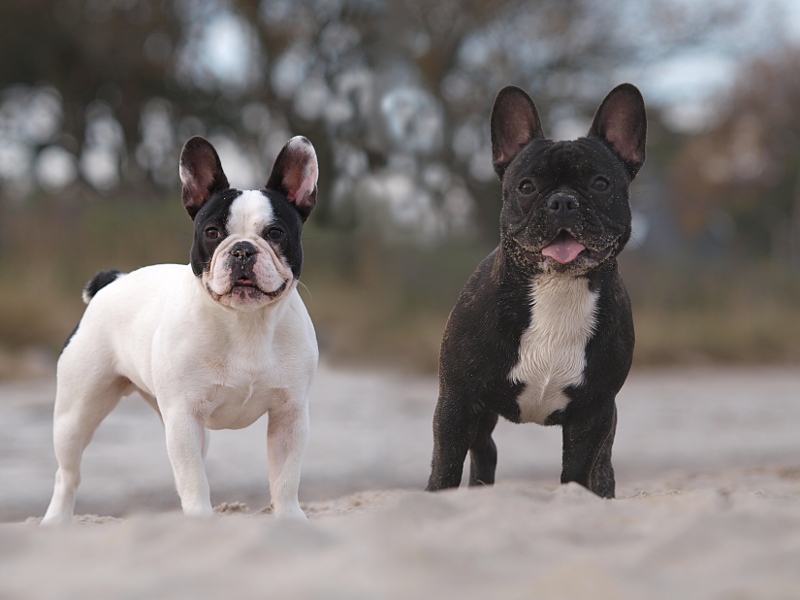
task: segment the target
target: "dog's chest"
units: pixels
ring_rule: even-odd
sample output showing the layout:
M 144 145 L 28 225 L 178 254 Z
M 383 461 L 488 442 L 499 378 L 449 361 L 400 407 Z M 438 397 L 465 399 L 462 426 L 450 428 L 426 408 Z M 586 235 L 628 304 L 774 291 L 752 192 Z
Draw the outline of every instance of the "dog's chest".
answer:
M 206 420 L 206 427 L 213 429 L 237 429 L 248 426 L 254 422 L 264 414 L 275 404 L 282 400 L 283 390 L 256 378 L 243 379 L 238 382 L 212 386 L 208 393 L 208 401 L 216 407 Z
M 517 362 L 508 375 L 511 380 L 526 385 L 517 399 L 520 409 L 520 422 L 535 422 L 543 425 L 548 415 L 565 407 L 571 399 L 563 392 L 566 387 L 579 385 L 583 382 L 586 344 L 592 335 L 595 327 L 598 292 L 589 290 L 588 279 L 554 275 L 540 275 L 533 280 L 530 293 L 531 309 L 530 324 L 521 337 Z
M 304 373 L 305 360 L 288 350 L 278 351 L 282 346 L 264 345 L 243 342 L 239 347 L 231 347 L 218 363 L 209 365 L 206 401 L 213 410 L 206 420 L 206 426 L 211 429 L 237 429 L 248 426 L 268 411 L 285 403 L 290 399 L 287 390 L 298 387 L 298 377 Z

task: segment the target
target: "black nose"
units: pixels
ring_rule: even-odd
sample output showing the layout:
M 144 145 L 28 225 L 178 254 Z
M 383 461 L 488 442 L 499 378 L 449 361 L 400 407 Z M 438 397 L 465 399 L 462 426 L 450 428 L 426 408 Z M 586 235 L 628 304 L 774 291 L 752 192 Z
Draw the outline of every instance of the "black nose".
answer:
M 548 209 L 551 214 L 562 217 L 572 216 L 578 211 L 579 203 L 578 199 L 573 196 L 566 194 L 557 194 L 548 199 Z
M 246 261 L 257 253 L 257 248 L 252 244 L 248 242 L 238 242 L 231 248 L 231 255 L 236 259 L 240 261 Z

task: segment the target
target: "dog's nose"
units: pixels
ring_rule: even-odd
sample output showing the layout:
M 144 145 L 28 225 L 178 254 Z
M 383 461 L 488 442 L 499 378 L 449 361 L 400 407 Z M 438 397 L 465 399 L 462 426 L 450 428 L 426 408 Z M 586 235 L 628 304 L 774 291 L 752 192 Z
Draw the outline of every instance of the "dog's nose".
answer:
M 257 248 L 252 244 L 248 242 L 238 242 L 231 248 L 231 256 L 240 261 L 245 261 L 257 253 Z
M 576 197 L 566 194 L 557 194 L 548 199 L 548 209 L 550 213 L 556 216 L 565 217 L 575 214 L 578 210 L 579 206 L 579 202 Z

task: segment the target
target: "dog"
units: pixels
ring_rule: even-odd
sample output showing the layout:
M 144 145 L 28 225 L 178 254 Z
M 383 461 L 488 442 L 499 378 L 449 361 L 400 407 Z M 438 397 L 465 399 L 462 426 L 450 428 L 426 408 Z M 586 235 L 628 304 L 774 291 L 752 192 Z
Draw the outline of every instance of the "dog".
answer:
M 611 454 L 617 419 L 615 398 L 630 370 L 634 345 L 634 332 L 630 302 L 616 260 L 632 234 L 628 187 L 644 163 L 647 122 L 644 101 L 637 87 L 623 83 L 608 94 L 597 110 L 587 136 L 571 142 L 545 139 L 537 109 L 527 92 L 509 85 L 497 95 L 491 115 L 492 164 L 501 182 L 503 203 L 500 220 L 500 244 L 477 268 L 462 291 L 446 325 L 440 355 L 440 393 L 433 420 L 434 440 L 432 468 L 427 491 L 460 486 L 465 456 L 470 453 L 469 485 L 494 484 L 497 452 L 492 433 L 500 415 L 511 422 L 561 426 L 563 435 L 562 483 L 575 481 L 602 497 L 615 497 L 615 483 Z
M 82 454 L 97 428 L 122 397 L 136 391 L 159 413 L 165 428 L 167 449 L 184 515 L 204 516 L 213 514 L 204 460 L 208 444 L 207 429 L 243 429 L 268 412 L 269 481 L 275 517 L 306 519 L 297 499 L 301 467 L 309 429 L 308 396 L 318 363 L 318 349 L 313 325 L 297 289 L 303 261 L 301 229 L 316 203 L 318 167 L 315 149 L 305 137 L 292 137 L 278 155 L 264 190 L 231 189 L 214 146 L 200 136 L 187 141 L 179 158 L 183 205 L 195 224 L 189 265 L 164 264 L 145 267 L 126 274 L 116 271 L 100 272 L 86 287 L 83 298 L 89 305 L 58 359 L 54 421 L 54 444 L 58 465 L 53 496 L 42 523 L 71 522 Z

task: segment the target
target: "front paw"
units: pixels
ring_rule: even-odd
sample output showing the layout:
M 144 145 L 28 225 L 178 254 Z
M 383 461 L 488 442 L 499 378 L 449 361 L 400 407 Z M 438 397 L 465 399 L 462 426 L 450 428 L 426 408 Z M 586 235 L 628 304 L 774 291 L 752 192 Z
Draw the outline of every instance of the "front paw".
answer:
M 210 503 L 206 504 L 190 505 L 184 505 L 182 508 L 184 516 L 190 517 L 205 518 L 211 517 L 214 513 Z
M 64 513 L 66 514 L 46 514 L 40 522 L 40 526 L 48 527 L 57 526 L 71 525 L 73 522 L 73 518 L 72 514 Z
M 283 508 L 274 507 L 274 513 L 275 517 L 282 520 L 300 522 L 309 522 L 307 517 L 298 504 L 294 506 Z

